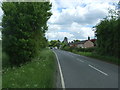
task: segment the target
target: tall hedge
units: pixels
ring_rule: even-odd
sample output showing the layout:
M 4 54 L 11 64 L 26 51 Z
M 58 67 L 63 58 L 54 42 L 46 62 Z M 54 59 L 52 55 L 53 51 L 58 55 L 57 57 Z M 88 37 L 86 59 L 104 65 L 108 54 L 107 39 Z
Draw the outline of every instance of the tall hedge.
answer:
M 120 31 L 120 18 L 114 17 L 110 17 L 112 18 L 106 18 L 99 23 L 96 27 L 97 44 L 98 49 L 98 53 L 106 55 L 113 56 L 120 58 L 120 41 L 119 37 Z
M 9 60 L 11 63 L 11 65 L 19 65 L 28 61 L 31 61 L 33 57 L 34 58 L 37 53 L 37 51 L 41 48 L 45 47 L 47 41 L 45 37 L 45 33 L 47 29 L 47 22 L 51 15 L 52 15 L 50 11 L 51 7 L 51 4 L 48 2 L 3 2 L 2 5 L 2 9 L 4 13 L 2 20 L 2 28 L 3 26 L 2 33 L 3 47 L 3 51 L 9 56 Z

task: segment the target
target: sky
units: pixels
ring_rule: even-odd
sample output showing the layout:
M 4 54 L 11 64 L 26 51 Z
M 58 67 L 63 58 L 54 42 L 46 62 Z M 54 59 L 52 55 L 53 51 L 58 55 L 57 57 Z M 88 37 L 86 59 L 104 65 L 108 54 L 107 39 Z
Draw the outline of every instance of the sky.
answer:
M 88 38 L 88 35 L 91 39 L 94 38 L 94 32 L 92 27 L 99 23 L 101 19 L 105 18 L 108 14 L 108 8 L 113 9 L 115 9 L 115 5 L 117 4 L 119 0 L 50 0 L 50 1 L 52 4 L 52 10 L 51 8 L 52 15 L 48 21 L 47 23 L 48 25 L 48 31 L 46 33 L 46 38 L 49 40 L 59 40 L 61 41 L 65 38 L 63 37 L 67 37 L 69 41 L 75 40 L 76 39 L 80 40 L 84 40 Z M 2 18 L 3 12 L 1 8 L 0 7 L 0 23 Z M 1 34 L 0 32 L 0 36 L 1 38 Z M 1 3 L 2 0 L 0 0 Z
M 61 40 L 61 41 L 65 38 L 63 37 L 67 37 L 69 41 L 76 40 L 74 39 L 82 40 L 86 40 L 89 35 L 91 39 L 93 39 L 95 35 L 92 27 L 96 25 L 100 22 L 101 19 L 105 18 L 108 14 L 108 9 L 115 9 L 115 5 L 117 4 L 119 0 L 51 0 L 52 6 L 52 10 L 51 10 L 53 15 L 51 17 L 48 21 L 48 26 L 49 26 L 48 30 L 46 34 L 46 36 L 48 39 L 49 40 Z

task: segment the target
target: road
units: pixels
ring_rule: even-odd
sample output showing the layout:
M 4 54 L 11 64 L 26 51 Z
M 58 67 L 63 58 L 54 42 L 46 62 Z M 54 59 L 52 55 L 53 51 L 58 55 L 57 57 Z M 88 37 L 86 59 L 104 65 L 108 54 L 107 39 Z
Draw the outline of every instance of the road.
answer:
M 69 52 L 61 50 L 53 50 L 56 55 L 58 62 L 58 66 L 59 64 L 61 71 L 60 69 L 61 79 L 62 87 L 67 88 L 118 88 L 118 67 L 119 66 L 115 65 L 105 62 L 98 60 L 83 56 L 79 55 Z

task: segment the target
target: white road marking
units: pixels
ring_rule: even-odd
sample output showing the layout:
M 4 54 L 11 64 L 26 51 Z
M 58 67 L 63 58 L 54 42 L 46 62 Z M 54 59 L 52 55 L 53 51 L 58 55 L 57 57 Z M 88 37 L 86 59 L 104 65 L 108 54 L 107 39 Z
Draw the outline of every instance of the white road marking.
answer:
M 81 60 L 79 61 L 83 62 L 85 61 Z
M 61 78 L 61 82 L 63 90 L 65 90 L 65 84 L 62 72 L 59 60 L 57 54 L 53 51 L 57 59 L 59 69 Z
M 107 76 L 108 76 L 108 74 L 100 70 L 89 64 L 90 67 L 94 69 Z
M 84 62 L 84 61 L 77 58 L 78 61 L 83 62 Z

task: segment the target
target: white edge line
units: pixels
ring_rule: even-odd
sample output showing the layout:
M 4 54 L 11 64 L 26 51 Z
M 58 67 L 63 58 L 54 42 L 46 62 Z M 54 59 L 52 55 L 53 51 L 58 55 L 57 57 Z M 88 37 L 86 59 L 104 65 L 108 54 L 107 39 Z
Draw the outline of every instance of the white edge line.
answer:
M 100 70 L 89 64 L 90 67 L 94 69 L 107 76 L 108 76 L 108 74 Z
M 57 54 L 53 51 L 57 59 L 59 69 L 61 78 L 62 89 L 63 87 L 65 90 L 65 85 L 63 76 L 61 68 Z

